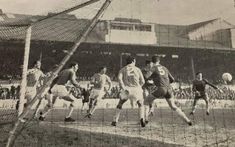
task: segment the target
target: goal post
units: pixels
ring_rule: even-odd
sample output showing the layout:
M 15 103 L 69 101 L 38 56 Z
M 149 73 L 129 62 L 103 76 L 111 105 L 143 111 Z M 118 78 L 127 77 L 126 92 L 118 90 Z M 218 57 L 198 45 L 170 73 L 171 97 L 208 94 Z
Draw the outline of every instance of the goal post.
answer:
M 22 121 L 24 117 L 26 117 L 30 109 L 37 100 L 39 98 L 44 96 L 42 95 L 46 93 L 47 88 L 51 83 L 57 75 L 68 61 L 77 49 L 82 42 L 84 42 L 87 36 L 92 30 L 95 26 L 99 20 L 99 19 L 110 4 L 112 0 L 106 0 L 103 4 L 90 23 L 90 25 L 86 28 L 82 34 L 82 36 L 76 40 L 75 41 L 74 45 L 70 48 L 68 53 L 63 59 L 60 63 L 58 68 L 54 71 L 52 75 L 45 84 L 42 88 L 27 106 L 20 115 L 13 128 L 8 139 L 8 141 L 6 147 L 13 147 L 14 145 L 14 143 L 19 133 L 21 133 L 22 129 L 24 126 L 24 121 Z M 65 9 L 66 13 L 67 13 L 71 12 L 66 10 Z M 32 117 L 34 116 L 30 116 L 29 121 Z M 65 14 L 61 12 L 60 14 Z M 74 11 L 74 8 L 73 10 L 70 11 Z
M 25 95 L 27 83 L 27 74 L 29 58 L 30 50 L 31 34 L 32 30 L 32 26 L 38 23 L 51 18 L 55 17 L 59 15 L 68 13 L 73 11 L 84 7 L 92 4 L 101 0 L 91 0 L 89 1 L 88 1 L 73 7 L 61 12 L 50 15 L 44 18 L 38 20 L 34 22 L 33 22 L 27 26 L 26 32 L 25 43 L 24 54 L 23 61 L 22 78 L 20 86 L 21 87 L 20 91 L 19 104 L 18 115 L 19 117 L 21 113 L 22 114 L 24 107 Z M 41 56 L 40 57 L 41 59 Z
M 31 25 L 27 27 L 26 32 L 25 44 L 24 53 L 23 67 L 22 72 L 22 78 L 20 86 L 21 87 L 20 90 L 19 104 L 18 115 L 19 116 L 22 114 L 24 107 L 25 94 L 26 90 L 27 82 L 27 75 L 28 67 L 29 57 L 30 49 L 30 45 L 31 35 L 32 27 Z

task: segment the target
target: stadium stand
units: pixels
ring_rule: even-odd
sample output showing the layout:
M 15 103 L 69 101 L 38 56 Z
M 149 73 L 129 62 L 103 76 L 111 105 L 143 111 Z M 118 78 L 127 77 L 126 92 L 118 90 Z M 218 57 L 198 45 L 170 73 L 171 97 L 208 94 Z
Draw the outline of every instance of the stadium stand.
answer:
M 169 68 L 177 79 L 186 82 L 192 79 L 192 72 L 191 61 L 193 60 L 195 67 L 195 71 L 199 70 L 205 73 L 209 79 L 218 83 L 221 74 L 229 69 L 230 73 L 235 74 L 234 67 L 230 62 L 234 62 L 234 55 L 235 51 L 232 47 L 230 28 L 234 26 L 221 19 L 215 19 L 190 25 L 169 25 L 146 23 L 135 19 L 117 18 L 113 20 L 101 20 L 86 39 L 86 41 L 79 48 L 71 60 L 77 60 L 80 65 L 79 76 L 84 79 L 88 79 L 97 70 L 92 61 L 96 60 L 96 66 L 107 65 L 109 74 L 114 80 L 120 67 L 126 64 L 119 60 L 126 58 L 126 54 L 134 54 L 137 56 L 138 66 L 143 66 L 146 59 L 155 54 L 163 55 L 162 63 Z M 32 39 L 29 65 L 42 54 L 42 69 L 47 72 L 54 68 L 57 62 L 61 60 L 67 52 L 67 49 L 73 45 L 73 41 L 79 36 L 90 21 L 87 19 L 79 19 L 72 15 L 66 14 L 44 21 L 42 26 L 41 22 L 32 27 Z M 46 16 L 36 16 L 17 14 L 11 14 L 11 18 L 3 12 L 0 16 L 5 21 L 1 21 L 0 34 L 0 49 L 3 54 L 0 60 L 0 64 L 5 70 L 0 73 L 2 78 L 7 75 L 14 75 L 13 77 L 20 77 L 23 54 L 24 38 L 25 30 L 21 27 L 14 27 L 8 30 L 4 24 L 15 22 L 20 19 L 23 20 L 34 21 Z M 117 40 L 112 32 L 116 29 L 127 35 L 134 31 L 146 33 L 155 34 L 156 38 L 155 42 L 151 42 L 154 44 L 144 44 L 132 42 L 123 44 L 122 40 Z M 217 29 L 207 31 L 207 27 L 211 25 L 215 25 Z M 17 55 L 13 63 L 8 63 L 8 59 L 12 58 Z M 203 27 L 205 34 L 200 36 L 200 32 Z M 192 38 L 192 36 L 197 37 L 199 31 L 199 38 Z M 52 13 L 47 14 L 52 16 Z M 228 65 L 225 70 L 225 65 Z M 8 68 L 5 67 L 7 63 Z M 215 69 L 217 72 L 213 72 Z

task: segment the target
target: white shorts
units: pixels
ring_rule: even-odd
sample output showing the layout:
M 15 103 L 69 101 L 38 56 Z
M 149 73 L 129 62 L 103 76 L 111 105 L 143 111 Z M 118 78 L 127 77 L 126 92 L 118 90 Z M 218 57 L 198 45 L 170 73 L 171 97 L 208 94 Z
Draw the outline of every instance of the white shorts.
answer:
M 26 89 L 25 98 L 28 100 L 26 101 L 30 101 L 36 96 L 37 92 L 36 87 L 27 87 Z
M 52 89 L 51 90 L 51 91 L 53 95 L 53 96 L 60 97 L 69 96 L 70 94 L 66 87 L 63 85 L 56 85 L 58 84 L 54 85 Z
M 58 97 L 63 99 L 67 101 L 73 102 L 75 99 L 73 95 L 71 94 L 70 93 L 64 85 L 56 85 L 58 84 L 54 85 L 52 89 L 51 90 L 52 94 L 54 97 Z
M 130 99 L 132 101 L 137 101 L 141 100 L 142 102 L 143 98 L 143 89 L 140 87 L 127 87 L 128 92 L 123 90 L 121 91 L 120 96 L 121 99 Z
M 104 97 L 105 93 L 106 92 L 102 89 L 92 89 L 90 96 L 91 99 L 102 99 Z

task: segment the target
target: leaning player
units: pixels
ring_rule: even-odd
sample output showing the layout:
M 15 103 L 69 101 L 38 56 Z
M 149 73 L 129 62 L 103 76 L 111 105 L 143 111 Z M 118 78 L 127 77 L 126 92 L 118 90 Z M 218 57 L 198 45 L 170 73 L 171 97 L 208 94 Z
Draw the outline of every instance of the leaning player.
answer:
M 123 104 L 129 99 L 132 101 L 138 102 L 137 103 L 139 108 L 140 122 L 141 126 L 144 127 L 145 127 L 143 99 L 143 92 L 142 87 L 144 84 L 145 83 L 143 75 L 141 71 L 138 67 L 135 66 L 136 62 L 136 60 L 134 57 L 128 56 L 126 60 L 127 64 L 126 66 L 122 68 L 119 72 L 118 78 L 121 89 L 120 98 L 119 102 L 117 106 L 116 113 L 111 124 L 112 126 L 116 126 L 119 119 Z
M 89 107 L 88 114 L 84 117 L 86 117 L 90 118 L 94 112 L 98 103 L 104 96 L 106 92 L 105 87 L 106 82 L 108 83 L 109 87 L 107 91 L 110 91 L 112 87 L 112 83 L 109 77 L 106 75 L 107 69 L 106 67 L 102 67 L 99 69 L 99 73 L 94 74 L 90 83 L 94 85 L 90 95 Z
M 152 70 L 153 73 L 152 74 L 148 79 L 149 80 L 153 80 L 154 83 L 157 88 L 149 94 L 145 100 L 145 105 L 146 123 L 148 123 L 149 107 L 149 105 L 153 103 L 153 101 L 157 98 L 164 97 L 166 100 L 169 106 L 172 110 L 176 111 L 181 118 L 190 125 L 192 125 L 192 123 L 181 109 L 176 106 L 174 100 L 173 89 L 170 84 L 171 83 L 175 80 L 174 79 L 167 68 L 161 65 L 160 64 L 160 57 L 158 56 L 153 56 L 152 59 L 153 65 L 154 63 Z
M 205 101 L 206 105 L 206 114 L 209 115 L 209 100 L 208 93 L 207 95 L 205 88 L 206 90 L 206 85 L 208 85 L 214 88 L 215 89 L 219 90 L 220 92 L 224 92 L 223 91 L 214 85 L 210 83 L 205 79 L 204 80 L 203 76 L 201 72 L 197 72 L 199 73 L 196 73 L 196 78 L 197 79 L 193 80 L 193 85 L 192 89 L 195 95 L 192 109 L 192 112 L 189 114 L 192 115 L 195 113 L 197 101 L 200 99 L 203 99 Z
M 48 103 L 41 114 L 40 115 L 39 120 L 43 121 L 51 108 L 53 107 L 53 105 L 58 97 L 66 101 L 70 102 L 69 110 L 64 120 L 66 122 L 72 122 L 76 121 L 71 117 L 73 111 L 74 103 L 74 102 L 76 98 L 66 89 L 66 85 L 69 80 L 76 88 L 81 88 L 76 80 L 76 73 L 78 69 L 78 65 L 75 61 L 74 63 L 71 63 L 68 69 L 66 69 L 59 73 L 59 74 L 53 81 L 48 92 L 51 93 L 53 97 L 52 101 L 49 100 L 49 98 L 48 98 L 49 102 Z
M 28 102 L 24 105 L 27 106 L 28 103 L 36 96 L 37 92 L 37 87 L 39 83 L 40 79 L 41 78 L 45 77 L 45 76 L 41 70 L 40 67 L 41 69 L 41 60 L 40 62 L 39 60 L 34 62 L 34 66 L 33 68 L 28 70 L 27 75 L 27 85 L 26 90 L 25 97 L 27 101 Z
M 145 83 L 143 86 L 143 90 L 144 98 L 145 98 L 150 94 L 148 93 L 152 93 L 150 92 L 153 91 L 156 87 L 152 81 L 147 81 L 147 80 L 152 74 L 152 69 L 153 63 L 151 61 L 147 60 L 146 59 L 145 66 L 142 70 L 143 75 L 146 82 Z M 154 109 L 153 104 L 150 104 L 149 108 L 150 106 L 149 114 L 152 115 L 153 115 Z

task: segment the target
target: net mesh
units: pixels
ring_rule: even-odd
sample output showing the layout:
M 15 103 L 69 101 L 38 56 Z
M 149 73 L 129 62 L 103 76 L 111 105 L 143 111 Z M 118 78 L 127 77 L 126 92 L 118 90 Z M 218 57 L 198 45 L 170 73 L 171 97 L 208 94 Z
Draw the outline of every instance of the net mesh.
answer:
M 141 18 L 147 10 L 142 7 L 147 4 L 141 1 L 137 5 L 135 0 L 130 0 L 125 4 L 130 4 L 130 18 L 125 18 L 123 13 L 116 14 L 115 20 L 104 20 L 110 17 L 107 13 L 99 17 L 99 21 L 67 62 L 77 61 L 79 65 L 78 79 L 82 87 L 87 89 L 92 75 L 102 66 L 106 65 L 108 69 L 108 75 L 112 78 L 113 87 L 110 93 L 105 94 L 104 99 L 97 104 L 97 109 L 91 119 L 85 117 L 88 105 L 83 106 L 81 91 L 69 86 L 67 87 L 77 99 L 75 109 L 72 116 L 76 121 L 72 123 L 65 123 L 64 120 L 70 104 L 58 99 L 54 107 L 47 115 L 45 121 L 38 121 L 38 117 L 34 118 L 36 108 L 42 109 L 48 105 L 43 96 L 39 106 L 38 100 L 30 107 L 24 123 L 20 122 L 20 126 L 15 134 L 14 146 L 18 147 L 45 146 L 141 146 L 234 146 L 235 134 L 234 126 L 235 122 L 234 109 L 235 104 L 234 100 L 235 96 L 233 81 L 224 84 L 220 76 L 225 72 L 235 75 L 233 62 L 235 53 L 231 38 L 233 25 L 223 19 L 214 19 L 190 25 L 176 25 L 141 22 L 136 17 L 136 8 Z M 0 118 L 0 145 L 5 146 L 9 138 L 10 132 L 19 118 L 16 109 L 19 104 L 19 94 L 24 54 L 24 47 L 27 25 L 32 24 L 32 30 L 30 48 L 29 68 L 31 68 L 34 61 L 40 59 L 42 63 L 42 71 L 49 77 L 36 89 L 40 91 L 48 86 L 47 82 L 54 77 L 53 73 L 60 67 L 68 65 L 62 62 L 65 57 L 71 54 L 71 48 L 82 38 L 105 1 L 101 0 L 82 8 L 76 9 L 68 13 L 60 13 L 71 9 L 86 2 L 85 0 L 68 0 L 55 3 L 52 7 L 37 13 L 37 15 L 9 14 L 0 14 L 0 44 L 1 54 L 0 65 L 2 70 L 0 74 L 1 83 Z M 117 109 L 115 109 L 120 97 L 120 91 L 117 81 L 118 70 L 125 65 L 125 59 L 129 54 L 136 55 L 137 67 L 143 67 L 146 60 L 151 60 L 152 55 L 160 55 L 162 64 L 168 68 L 176 79 L 174 94 L 177 106 L 192 120 L 194 126 L 189 126 L 179 118 L 176 112 L 170 109 L 165 99 L 157 99 L 153 105 L 155 110 L 150 118 L 148 125 L 144 128 L 140 127 L 137 105 L 126 102 L 123 107 L 117 127 L 110 126 Z M 194 98 L 191 88 L 192 81 L 198 71 L 202 72 L 207 79 L 222 89 L 223 93 L 211 88 L 206 89 L 209 96 L 210 115 L 206 115 L 206 107 L 203 100 L 198 101 L 195 115 L 190 115 Z M 116 6 L 117 1 L 113 1 L 106 11 L 112 14 L 123 10 Z M 158 12 L 162 11 L 159 5 L 165 3 L 161 1 L 151 1 L 152 5 L 148 8 L 159 8 Z M 149 11 L 150 18 L 155 19 Z M 227 9 L 221 9 L 224 13 Z M 56 14 L 60 15 L 49 18 Z M 84 106 L 85 110 L 81 111 Z

